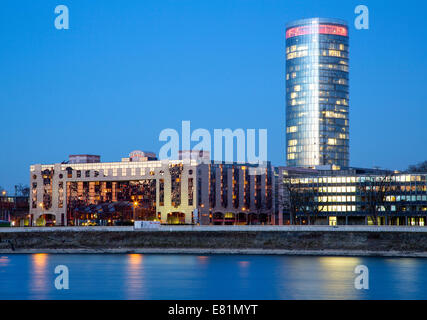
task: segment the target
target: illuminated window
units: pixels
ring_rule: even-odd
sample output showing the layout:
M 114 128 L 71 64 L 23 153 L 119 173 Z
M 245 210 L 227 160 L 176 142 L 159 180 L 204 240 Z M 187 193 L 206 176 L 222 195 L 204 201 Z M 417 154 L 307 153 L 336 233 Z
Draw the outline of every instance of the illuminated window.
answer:
M 341 52 L 336 50 L 329 50 L 329 56 L 340 57 L 341 57 Z
M 291 126 L 293 127 L 288 127 L 287 130 L 288 133 L 293 133 L 297 132 L 297 128 L 298 130 L 297 126 Z
M 337 143 L 336 139 L 329 138 L 328 141 L 328 145 L 336 145 Z
M 294 139 L 295 140 L 289 140 L 288 142 L 288 146 L 296 146 L 298 144 L 298 140 Z

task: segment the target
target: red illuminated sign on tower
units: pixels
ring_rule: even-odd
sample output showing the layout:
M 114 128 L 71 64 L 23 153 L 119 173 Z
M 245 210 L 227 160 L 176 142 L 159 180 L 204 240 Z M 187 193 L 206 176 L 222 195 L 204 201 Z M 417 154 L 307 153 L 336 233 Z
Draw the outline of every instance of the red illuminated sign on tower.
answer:
M 343 36 L 348 36 L 348 31 L 346 27 L 342 26 L 323 24 L 319 24 L 321 25 L 313 25 L 303 26 L 291 28 L 286 31 L 286 39 L 293 37 L 298 36 L 317 33 L 322 34 L 327 34 Z

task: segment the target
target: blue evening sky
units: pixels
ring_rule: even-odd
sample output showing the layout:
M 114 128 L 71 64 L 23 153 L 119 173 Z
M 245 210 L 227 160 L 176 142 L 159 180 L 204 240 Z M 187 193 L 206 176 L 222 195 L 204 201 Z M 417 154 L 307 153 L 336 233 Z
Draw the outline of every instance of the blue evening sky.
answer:
M 205 128 L 213 132 L 213 128 L 268 128 L 268 155 L 273 164 L 285 164 L 284 128 L 285 118 L 285 24 L 291 20 L 321 16 L 346 19 L 350 26 L 350 86 L 351 166 L 376 167 L 400 169 L 427 159 L 426 130 L 427 109 L 426 64 L 427 41 L 425 20 L 427 5 L 420 1 L 399 1 L 219 0 L 87 1 L 61 0 L 25 1 L 3 0 L 0 4 L 0 96 L 1 124 L 0 185 L 11 191 L 16 183 L 29 183 L 29 164 L 62 162 L 71 154 L 86 153 L 102 155 L 102 161 L 118 161 L 134 149 L 150 150 L 158 153 L 162 143 L 157 139 L 161 130 L 167 128 L 180 130 L 181 120 L 190 120 L 192 129 Z M 70 30 L 56 30 L 54 26 L 54 7 L 60 4 L 66 4 L 70 11 Z M 370 8 L 370 30 L 354 29 L 354 8 L 360 3 Z

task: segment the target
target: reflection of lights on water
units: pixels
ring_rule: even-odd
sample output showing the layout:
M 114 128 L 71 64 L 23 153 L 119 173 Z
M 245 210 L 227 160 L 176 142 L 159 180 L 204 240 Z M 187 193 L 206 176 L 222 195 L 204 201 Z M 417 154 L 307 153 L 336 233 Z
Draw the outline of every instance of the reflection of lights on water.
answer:
M 419 261 L 417 259 L 407 258 L 400 258 L 396 259 L 386 259 L 385 262 L 392 264 L 394 263 L 397 264 L 405 266 L 410 267 L 418 265 Z
M 250 286 L 249 282 L 251 281 L 249 280 L 250 274 L 250 270 L 249 265 L 250 267 L 250 263 L 249 261 L 241 260 L 242 261 L 238 261 L 238 272 L 240 280 L 239 286 L 242 288 L 246 288 Z
M 209 258 L 208 256 L 197 256 L 198 261 L 203 264 L 206 264 L 208 262 Z
M 290 296 L 294 299 L 300 299 L 309 296 L 315 299 L 353 299 L 359 297 L 361 293 L 354 288 L 354 280 L 356 275 L 354 272 L 355 266 L 363 264 L 363 259 L 352 257 L 300 257 L 296 258 L 284 259 L 285 264 L 282 268 L 277 280 L 283 282 L 282 286 L 283 288 L 284 300 Z
M 356 266 L 362 264 L 362 263 L 360 258 L 352 257 L 322 257 L 318 259 L 321 265 L 327 268 L 337 268 L 339 269 L 348 267 L 349 268 L 355 267 Z
M 248 267 L 250 263 L 249 261 L 239 261 L 239 266 L 244 267 Z
M 33 263 L 36 272 L 39 271 L 43 271 L 45 266 L 46 266 L 47 260 L 48 255 L 44 253 L 38 253 L 33 255 Z
M 6 266 L 9 262 L 9 258 L 6 256 L 1 256 L 0 259 L 0 266 Z
M 323 257 L 318 259 L 322 270 L 320 274 L 322 275 L 321 279 L 323 288 L 325 292 L 331 295 L 336 295 L 336 298 L 345 299 L 353 298 L 355 293 L 354 283 L 355 275 L 354 271 L 356 266 L 363 264 L 362 259 L 354 257 Z
M 329 281 L 334 280 L 341 280 L 340 281 L 351 279 L 354 275 L 354 268 L 359 265 L 363 264 L 361 258 L 351 257 L 322 257 L 318 260 L 322 270 L 321 275 L 322 273 L 324 279 L 328 279 Z
M 139 267 L 141 264 L 143 260 L 143 255 L 141 254 L 129 254 L 128 256 L 128 260 L 130 267 L 130 269 L 134 269 Z
M 42 253 L 32 254 L 32 273 L 31 271 L 32 276 L 31 287 L 30 285 L 31 290 L 37 294 L 37 299 L 42 299 L 47 298 L 42 294 L 47 292 L 49 283 L 47 267 L 48 258 L 48 254 Z
M 127 299 L 139 299 L 143 298 L 144 283 L 143 264 L 143 254 L 127 254 L 127 272 L 126 283 Z

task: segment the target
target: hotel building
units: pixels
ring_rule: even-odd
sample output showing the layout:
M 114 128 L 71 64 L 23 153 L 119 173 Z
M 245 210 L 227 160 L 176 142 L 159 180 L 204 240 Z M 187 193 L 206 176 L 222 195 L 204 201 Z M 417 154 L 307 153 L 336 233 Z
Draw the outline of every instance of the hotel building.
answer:
M 334 19 L 315 18 L 295 21 L 288 24 L 286 28 L 286 145 L 287 166 L 292 167 L 312 167 L 320 165 L 334 165 L 340 167 L 349 167 L 349 37 L 347 24 L 343 21 Z
M 205 160 L 209 157 L 203 153 L 180 153 L 182 160 L 155 160 L 155 154 L 137 151 L 120 162 L 86 162 L 85 159 L 97 159 L 87 155 L 78 158 L 78 163 L 37 164 L 30 166 L 30 213 L 33 225 L 80 225 L 84 224 L 109 225 L 131 224 L 133 220 L 155 220 L 170 224 L 261 224 L 270 222 L 270 217 L 273 210 L 273 177 L 270 163 L 263 168 L 244 164 L 215 163 Z

